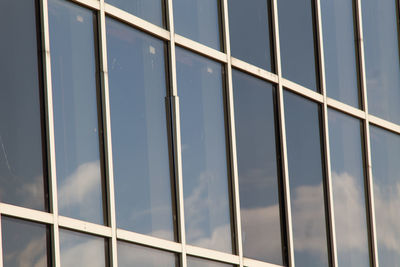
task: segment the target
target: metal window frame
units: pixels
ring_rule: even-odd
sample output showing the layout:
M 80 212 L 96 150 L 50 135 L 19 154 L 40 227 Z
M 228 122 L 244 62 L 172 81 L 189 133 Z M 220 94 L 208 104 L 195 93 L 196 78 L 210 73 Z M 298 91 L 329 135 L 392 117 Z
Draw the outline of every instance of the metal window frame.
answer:
M 101 92 L 103 109 L 102 115 L 105 145 L 106 181 L 108 226 L 95 224 L 58 215 L 53 103 L 51 76 L 51 60 L 48 15 L 48 0 L 39 0 L 42 38 L 45 119 L 47 143 L 49 190 L 50 196 L 50 213 L 29 209 L 0 202 L 0 267 L 2 267 L 1 215 L 5 215 L 46 224 L 51 227 L 52 251 L 52 259 L 54 267 L 60 267 L 59 227 L 102 237 L 110 241 L 110 265 L 117 267 L 117 240 L 125 241 L 169 251 L 180 256 L 180 267 L 186 267 L 188 255 L 241 266 L 275 267 L 279 266 L 243 257 L 237 158 L 232 79 L 232 67 L 274 84 L 277 88 L 279 128 L 281 143 L 283 190 L 288 251 L 288 265 L 294 267 L 293 235 L 291 209 L 283 94 L 283 87 L 322 105 L 324 156 L 326 172 L 328 200 L 331 265 L 337 267 L 334 215 L 331 184 L 328 123 L 327 113 L 329 108 L 335 109 L 359 119 L 363 122 L 367 189 L 366 194 L 368 205 L 369 228 L 372 266 L 379 267 L 377 245 L 371 154 L 369 126 L 375 125 L 400 135 L 400 125 L 369 114 L 368 108 L 362 23 L 361 0 L 355 0 L 356 10 L 358 56 L 361 80 L 360 87 L 363 110 L 328 97 L 326 92 L 321 14 L 321 0 L 314 0 L 316 5 L 316 23 L 321 85 L 321 94 L 286 79 L 282 76 L 281 65 L 277 0 L 271 0 L 274 55 L 276 73 L 273 73 L 231 56 L 229 30 L 228 0 L 221 0 L 222 37 L 226 52 L 219 51 L 174 33 L 173 0 L 165 0 L 168 30 L 153 24 L 109 4 L 102 0 L 66 0 L 83 6 L 97 12 L 100 55 Z M 115 200 L 112 153 L 106 38 L 106 16 L 110 16 L 167 42 L 168 46 L 169 84 L 168 100 L 171 106 L 176 191 L 178 223 L 177 227 L 178 241 L 170 241 L 136 233 L 117 228 L 115 214 Z M 175 48 L 176 44 L 222 63 L 226 68 L 227 111 L 231 174 L 235 239 L 237 255 L 202 248 L 186 244 L 182 179 L 182 164 L 179 107 L 179 98 L 177 92 Z

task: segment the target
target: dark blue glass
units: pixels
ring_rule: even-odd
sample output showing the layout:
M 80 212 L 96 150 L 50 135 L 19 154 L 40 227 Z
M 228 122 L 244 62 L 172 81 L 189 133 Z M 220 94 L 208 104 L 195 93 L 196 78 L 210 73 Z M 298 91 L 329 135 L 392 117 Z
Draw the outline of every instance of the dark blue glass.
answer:
M 320 116 L 320 109 L 319 105 L 295 94 L 288 91 L 284 91 L 284 97 L 288 164 L 289 172 L 293 235 L 295 263 L 296 267 L 329 267 L 329 262 L 327 244 L 327 238 L 324 193 L 323 157 L 321 143 Z

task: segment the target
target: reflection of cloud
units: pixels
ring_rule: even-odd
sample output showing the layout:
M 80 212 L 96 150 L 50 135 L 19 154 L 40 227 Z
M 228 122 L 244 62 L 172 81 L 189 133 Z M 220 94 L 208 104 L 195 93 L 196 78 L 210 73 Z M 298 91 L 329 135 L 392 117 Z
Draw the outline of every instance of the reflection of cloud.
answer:
M 5 254 L 4 257 L 5 263 L 14 263 L 20 267 L 43 267 L 47 266 L 46 249 L 46 236 L 44 235 L 39 239 L 35 239 L 30 241 L 23 249 L 23 250 L 18 253 L 13 253 Z M 24 245 L 23 243 L 19 245 Z
M 100 267 L 105 266 L 104 244 L 103 240 L 99 238 L 98 240 L 88 240 L 84 242 L 77 244 L 73 244 L 74 240 L 65 248 L 61 247 L 61 266 L 83 266 Z M 70 236 L 64 236 L 65 239 L 66 239 Z M 65 240 L 67 243 L 69 240 Z
M 175 267 L 176 256 L 172 253 L 167 252 L 155 249 L 144 247 L 138 245 L 122 242 L 118 242 L 118 261 L 120 266 L 138 266 L 157 267 L 161 266 L 166 267 Z
M 40 176 L 36 176 L 32 181 L 31 183 L 23 183 L 20 187 L 16 189 L 19 196 L 23 196 L 23 198 L 24 206 L 33 207 L 42 207 L 44 200 L 44 196 L 43 198 L 44 192 L 43 177 L 41 174 Z
M 77 168 L 75 172 L 68 176 L 60 187 L 58 194 L 60 209 L 66 206 L 77 205 L 81 204 L 88 200 L 93 198 L 91 194 L 99 192 L 98 191 L 100 180 L 100 164 L 98 160 L 97 161 L 89 162 L 82 164 Z

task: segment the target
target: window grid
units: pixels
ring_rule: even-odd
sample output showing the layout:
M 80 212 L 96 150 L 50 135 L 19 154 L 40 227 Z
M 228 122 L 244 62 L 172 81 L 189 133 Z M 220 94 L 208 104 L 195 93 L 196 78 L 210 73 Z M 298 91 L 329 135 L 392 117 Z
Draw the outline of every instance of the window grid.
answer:
M 230 51 L 227 0 L 223 0 L 223 37 L 225 44 L 225 53 L 212 49 L 174 33 L 172 0 L 167 1 L 169 31 L 152 24 L 107 4 L 102 0 L 69 0 L 98 11 L 100 44 L 100 63 L 102 86 L 103 116 L 105 135 L 106 170 L 107 182 L 107 199 L 108 227 L 65 217 L 58 215 L 53 112 L 49 34 L 47 0 L 40 0 L 41 25 L 42 29 L 45 101 L 49 177 L 50 209 L 52 213 L 41 212 L 0 202 L 0 215 L 7 215 L 51 225 L 52 251 L 53 266 L 60 266 L 59 227 L 66 228 L 100 236 L 111 239 L 111 266 L 117 266 L 117 239 L 154 247 L 178 253 L 180 257 L 182 267 L 186 267 L 186 255 L 199 256 L 241 266 L 277 266 L 243 258 L 238 185 L 232 88 L 232 66 L 278 86 L 278 105 L 283 169 L 285 213 L 286 224 L 289 266 L 294 266 L 294 255 L 292 243 L 292 230 L 288 178 L 285 123 L 283 101 L 283 87 L 323 105 L 323 129 L 328 187 L 331 250 L 333 267 L 337 265 L 332 196 L 331 187 L 327 109 L 330 107 L 362 120 L 364 127 L 364 146 L 366 155 L 368 208 L 372 257 L 372 266 L 378 267 L 378 258 L 375 223 L 369 125 L 375 125 L 400 135 L 400 125 L 385 120 L 368 114 L 364 50 L 361 14 L 361 0 L 356 0 L 356 14 L 360 68 L 363 111 L 326 96 L 325 86 L 324 61 L 320 9 L 320 0 L 315 0 L 317 4 L 317 20 L 320 72 L 322 83 L 322 95 L 283 78 L 281 70 L 277 7 L 277 0 L 272 0 L 273 32 L 275 51 L 274 56 L 277 75 L 232 57 Z M 177 199 L 178 233 L 180 242 L 168 241 L 123 230 L 116 229 L 110 122 L 106 41 L 105 32 L 105 18 L 107 14 L 167 41 L 169 46 L 170 96 L 173 120 L 175 169 Z M 238 255 L 234 255 L 186 245 L 184 225 L 181 158 L 179 109 L 179 99 L 177 95 L 175 53 L 176 44 L 226 64 L 227 70 L 228 111 L 231 173 L 233 186 L 236 247 Z M 0 243 L 0 267 L 2 267 L 2 247 Z

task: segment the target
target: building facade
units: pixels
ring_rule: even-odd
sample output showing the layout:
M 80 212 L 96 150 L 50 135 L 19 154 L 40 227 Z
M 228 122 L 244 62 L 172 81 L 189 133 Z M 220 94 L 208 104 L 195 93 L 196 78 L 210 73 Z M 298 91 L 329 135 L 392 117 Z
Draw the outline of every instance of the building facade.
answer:
M 233 266 L 260 267 L 286 266 L 309 267 L 400 266 L 400 0 L 55 0 L 0 0 L 0 180 L 0 267 L 91 266 L 95 267 L 118 266 L 214 267 Z

